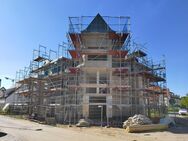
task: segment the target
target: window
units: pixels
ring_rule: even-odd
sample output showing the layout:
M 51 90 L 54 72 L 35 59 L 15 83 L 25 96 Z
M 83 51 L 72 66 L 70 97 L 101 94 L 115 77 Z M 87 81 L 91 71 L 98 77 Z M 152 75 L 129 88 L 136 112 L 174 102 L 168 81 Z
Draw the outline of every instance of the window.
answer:
M 96 88 L 86 88 L 86 93 L 96 93 Z
M 139 104 L 139 98 L 137 97 L 132 97 L 132 103 L 129 104 Z
M 106 103 L 106 97 L 90 97 L 89 100 L 90 103 Z
M 107 61 L 107 55 L 88 55 L 88 61 Z
M 105 94 L 110 93 L 110 90 L 107 88 L 99 88 L 99 93 L 101 94 Z
M 100 78 L 99 83 L 102 84 L 107 84 L 107 74 L 100 74 L 100 76 L 99 80 Z
M 96 73 L 87 73 L 86 76 L 86 83 L 93 84 L 97 83 L 97 78 Z
M 107 47 L 101 46 L 102 47 L 94 46 L 88 46 L 88 49 L 107 49 Z
M 128 64 L 124 62 L 121 62 L 121 63 L 117 61 L 112 61 L 112 67 L 128 67 Z

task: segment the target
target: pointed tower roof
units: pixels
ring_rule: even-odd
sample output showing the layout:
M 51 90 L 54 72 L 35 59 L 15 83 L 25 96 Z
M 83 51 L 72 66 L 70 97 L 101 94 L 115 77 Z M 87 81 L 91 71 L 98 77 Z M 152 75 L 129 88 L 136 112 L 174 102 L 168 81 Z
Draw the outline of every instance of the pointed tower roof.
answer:
M 102 32 L 100 33 L 109 32 L 114 32 L 105 21 L 99 13 L 98 13 L 92 21 L 85 30 L 81 31 L 84 32 Z

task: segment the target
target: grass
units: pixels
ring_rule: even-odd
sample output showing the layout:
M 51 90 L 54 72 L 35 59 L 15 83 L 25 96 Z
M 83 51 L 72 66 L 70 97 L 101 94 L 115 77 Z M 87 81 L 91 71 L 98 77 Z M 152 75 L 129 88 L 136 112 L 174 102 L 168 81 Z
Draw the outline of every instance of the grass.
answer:
M 179 117 L 184 118 L 188 118 L 188 115 L 179 115 Z
M 178 112 L 180 108 L 178 106 L 174 106 L 170 105 L 168 108 L 168 112 Z

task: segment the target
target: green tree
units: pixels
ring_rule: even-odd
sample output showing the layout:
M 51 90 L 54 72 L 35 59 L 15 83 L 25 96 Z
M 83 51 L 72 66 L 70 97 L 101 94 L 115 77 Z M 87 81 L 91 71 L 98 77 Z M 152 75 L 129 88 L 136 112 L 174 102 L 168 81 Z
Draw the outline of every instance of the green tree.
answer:
M 182 97 L 180 103 L 181 107 L 184 108 L 188 108 L 188 96 L 184 96 L 186 97 Z

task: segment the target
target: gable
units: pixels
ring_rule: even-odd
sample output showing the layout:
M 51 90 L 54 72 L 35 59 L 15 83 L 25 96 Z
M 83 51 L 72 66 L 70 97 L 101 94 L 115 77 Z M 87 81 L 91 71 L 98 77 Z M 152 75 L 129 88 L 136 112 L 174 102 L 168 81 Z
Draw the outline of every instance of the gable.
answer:
M 96 16 L 88 26 L 85 30 L 81 31 L 84 32 L 98 32 L 102 33 L 107 32 L 114 32 L 105 21 L 100 14 L 97 14 Z

